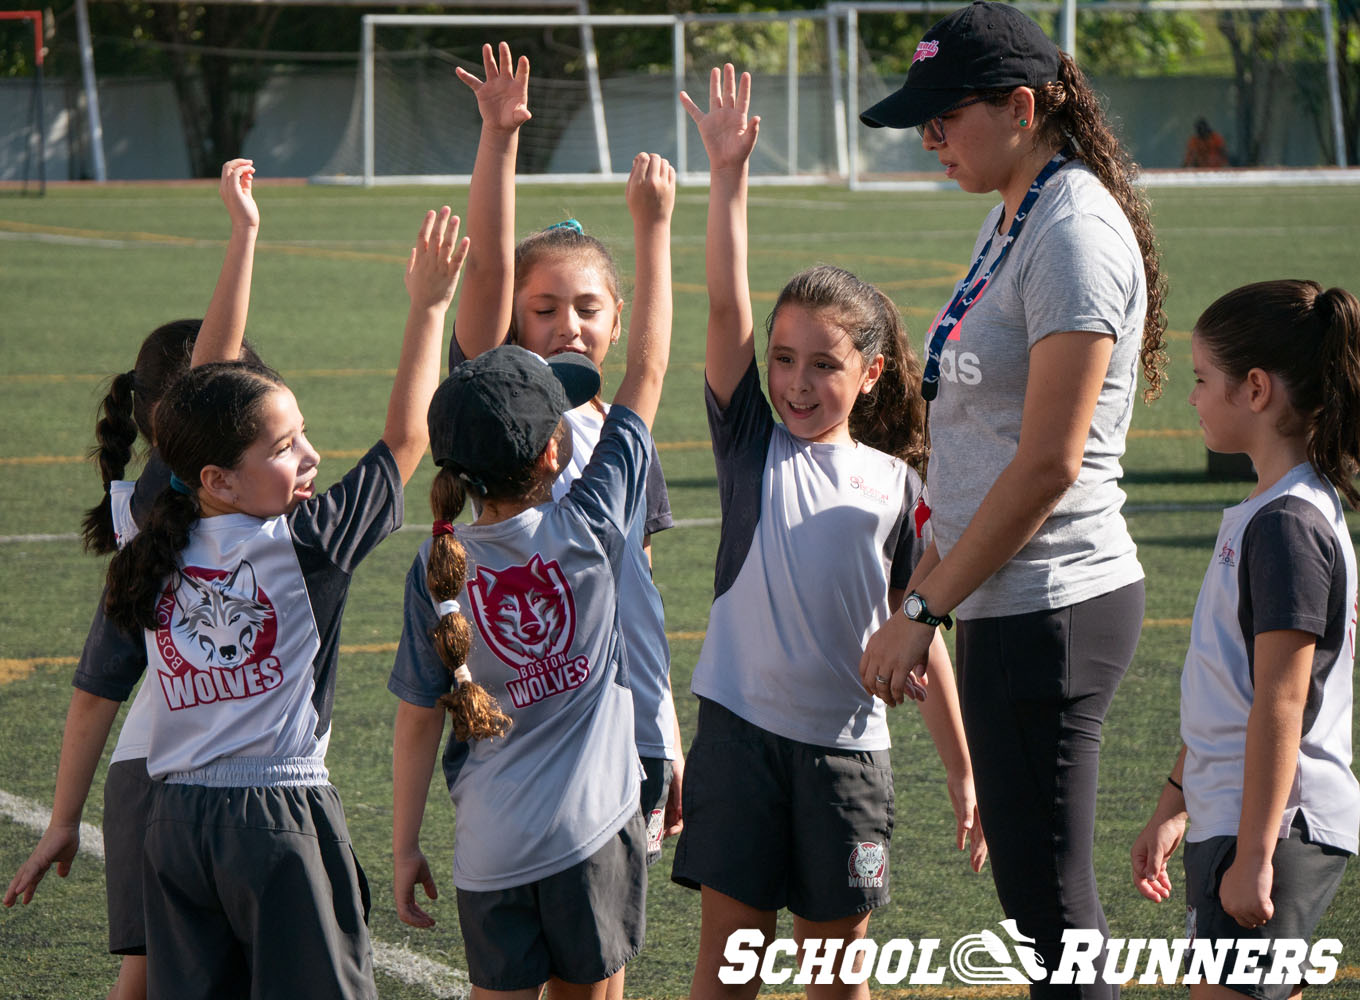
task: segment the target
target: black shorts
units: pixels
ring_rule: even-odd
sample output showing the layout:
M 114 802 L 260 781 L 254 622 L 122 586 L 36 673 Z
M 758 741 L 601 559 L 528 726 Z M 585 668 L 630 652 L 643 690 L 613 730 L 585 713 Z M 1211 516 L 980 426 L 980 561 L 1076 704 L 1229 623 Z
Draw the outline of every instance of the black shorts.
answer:
M 111 953 L 123 955 L 146 955 L 146 930 L 143 901 L 143 861 L 147 810 L 154 784 L 147 773 L 145 757 L 113 762 L 109 767 L 104 788 L 103 830 L 106 872 L 106 893 L 109 928 L 109 949 Z
M 651 867 L 661 857 L 664 826 L 664 815 L 673 775 L 673 764 L 669 759 L 642 757 L 641 761 L 645 776 L 641 784 L 641 815 L 646 826 L 647 844 L 646 864 Z
M 1222 878 L 1235 859 L 1237 837 L 1222 836 L 1185 844 L 1184 858 L 1187 906 L 1187 937 L 1194 939 L 1311 939 L 1314 930 L 1338 890 L 1349 855 L 1339 848 L 1313 843 L 1299 824 L 1290 829 L 1288 839 L 1278 841 L 1272 860 L 1274 879 L 1271 893 L 1274 915 L 1266 924 L 1255 928 L 1243 927 L 1223 909 L 1218 895 Z M 1223 982 L 1224 987 L 1259 1000 L 1286 1000 L 1299 984 L 1238 984 Z M 1257 960 L 1257 965 L 1269 973 L 1274 957 L 1268 952 Z M 1237 960 L 1237 949 L 1233 948 L 1223 968 L 1231 971 Z
M 609 978 L 637 954 L 643 944 L 646 906 L 645 829 L 640 813 L 634 813 L 620 830 L 590 857 L 563 871 L 521 886 L 484 892 L 457 889 L 457 901 L 470 982 L 481 989 L 503 991 L 535 989 L 553 977 L 575 984 L 592 984 Z
M 327 997 L 336 1000 L 375 1000 L 377 994 L 367 924 L 370 893 L 350 843 L 338 792 L 331 786 L 210 787 L 156 782 L 148 815 L 144 880 L 148 952 L 148 996 L 200 1000 L 242 995 L 253 997 Z
M 676 848 L 672 879 L 689 888 L 709 887 L 754 908 L 769 911 L 786 908 L 808 921 L 836 921 L 883 905 L 889 901 L 889 849 L 894 820 L 893 782 L 889 750 L 855 751 L 814 746 L 778 736 L 749 723 L 717 703 L 701 697 L 697 734 L 686 758 L 682 805 L 685 823 Z

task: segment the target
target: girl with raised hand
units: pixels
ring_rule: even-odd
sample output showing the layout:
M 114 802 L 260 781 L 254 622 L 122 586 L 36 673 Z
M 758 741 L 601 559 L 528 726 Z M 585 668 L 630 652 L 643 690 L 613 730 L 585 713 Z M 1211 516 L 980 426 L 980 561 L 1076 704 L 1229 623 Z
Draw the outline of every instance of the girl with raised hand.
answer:
M 780 908 L 791 910 L 796 940 L 863 938 L 872 909 L 887 902 L 894 794 L 885 707 L 916 699 L 946 767 L 960 850 L 971 840 L 971 865 L 979 870 L 987 851 L 974 815 L 972 778 L 944 641 L 932 643 L 930 696 L 908 676 L 873 697 L 860 686 L 857 667 L 865 639 L 900 606 L 906 582 L 930 541 L 929 508 L 917 467 L 927 456 L 918 368 L 896 307 L 881 291 L 840 269 L 822 264 L 791 278 L 767 320 L 768 402 L 759 383 L 747 267 L 746 180 L 760 119 L 748 116 L 751 77 L 728 66 L 712 71 L 708 113 L 680 95 L 703 138 L 711 172 L 706 251 L 709 315 L 705 369 L 708 409 L 723 514 L 712 613 L 692 685 L 700 700 L 698 732 L 690 749 L 684 798 L 685 827 L 677 847 L 673 879 L 702 891 L 702 923 L 692 996 L 754 996 L 760 982 L 728 986 L 718 979 L 728 938 L 735 930 L 757 928 L 770 940 Z M 809 997 L 868 997 L 867 985 L 809 985 Z
M 103 555 L 118 550 L 134 536 L 156 495 L 168 484 L 169 472 L 154 445 L 153 411 L 164 392 L 189 370 L 191 363 L 240 358 L 259 364 L 257 354 L 242 341 L 249 301 L 254 248 L 260 219 L 253 192 L 254 162 L 237 158 L 224 164 L 218 189 L 231 221 L 231 233 L 218 282 L 205 318 L 174 321 L 152 331 L 143 341 L 132 370 L 114 377 L 101 406 L 93 454 L 104 482 L 104 498 L 86 513 L 82 529 L 86 549 Z M 41 841 L 11 881 L 3 903 L 30 902 L 39 882 L 54 862 L 61 877 L 68 874 L 78 848 L 80 819 L 94 774 L 120 704 L 129 697 L 145 666 L 145 652 L 140 635 L 130 636 L 108 625 L 101 599 L 74 677 L 51 819 Z M 110 999 L 135 1000 L 146 995 L 146 950 L 142 884 L 144 831 L 151 784 L 146 768 L 145 703 L 152 691 L 141 691 L 120 732 L 105 781 L 103 822 L 110 952 L 123 956 Z M 121 479 L 139 435 L 148 443 L 146 466 L 136 482 Z
M 640 775 L 630 690 L 631 650 L 624 652 L 623 593 L 633 529 L 645 500 L 650 436 L 669 353 L 669 311 L 636 309 L 630 322 L 626 369 L 588 464 L 562 497 L 553 500 L 554 486 L 573 456 L 567 414 L 599 393 L 599 372 L 588 356 L 568 351 L 546 360 L 515 345 L 502 345 L 457 366 L 437 392 L 429 414 L 432 453 L 440 470 L 432 486 L 433 536 L 421 549 L 407 577 L 404 630 L 388 688 L 399 697 L 394 748 L 394 892 L 399 918 L 417 928 L 435 923 L 415 901 L 415 885 L 436 900 L 437 888 L 418 838 L 447 712 L 454 718 L 442 765 L 456 811 L 453 877 L 473 997 L 538 998 L 546 983 L 555 998 L 621 996 L 623 966 L 643 944 L 648 837 L 638 806 Z M 478 502 L 473 524 L 453 526 L 469 495 Z
M 1160 390 L 1164 350 L 1163 284 L 1146 200 L 1134 186 L 1134 166 L 1105 121 L 1100 100 L 1077 67 L 1028 16 L 1010 4 L 978 0 L 935 23 L 917 47 L 903 87 L 862 114 L 865 125 L 917 129 L 924 147 L 964 191 L 1000 195 L 973 245 L 973 265 L 929 331 L 922 383 L 929 399 L 934 540 L 910 582 L 909 602 L 869 642 L 860 667 L 868 690 L 921 670 L 939 624 L 951 615 L 959 620 L 957 653 L 962 708 L 1000 903 L 1051 969 L 1060 959 L 1065 928 L 1107 930 L 1094 879 L 1094 823 L 1102 721 L 1136 648 L 1144 610 L 1143 572 L 1122 515 L 1121 462 L 1142 366 L 1152 396 Z M 1070 986 L 1032 985 L 1031 995 L 1110 998 L 1118 989 L 1102 982 Z
M 483 48 L 485 81 L 459 68 L 458 75 L 476 94 L 483 124 L 469 195 L 469 227 L 476 239 L 469 256 L 450 348 L 450 369 L 502 343 L 514 343 L 546 358 L 568 352 L 584 354 L 601 369 L 622 331 L 623 302 L 617 269 L 607 247 L 573 219 L 534 233 L 515 244 L 515 161 L 519 128 L 528 121 L 528 61 L 522 56 L 514 66 L 508 44 Z M 669 676 L 669 651 L 661 599 L 651 575 L 651 535 L 673 525 L 660 457 L 652 446 L 647 503 L 637 524 L 631 528 L 622 617 L 636 711 L 637 741 L 645 770 L 640 806 L 648 825 L 650 865 L 660 857 L 663 839 L 679 831 L 683 759 Z M 632 164 L 625 194 L 633 223 L 636 262 L 633 313 L 646 315 L 648 323 L 671 322 L 670 222 L 675 200 L 675 169 L 660 155 L 639 153 Z M 565 418 L 572 434 L 573 458 L 553 488 L 559 499 L 585 467 L 600 436 L 608 406 L 597 397 L 572 410 Z
M 1355 554 L 1341 501 L 1360 507 L 1354 476 L 1360 471 L 1360 302 L 1349 292 L 1310 281 L 1282 280 L 1246 285 L 1222 296 L 1200 316 L 1191 338 L 1194 384 L 1190 396 L 1210 451 L 1248 454 L 1256 471 L 1257 485 L 1243 502 L 1226 510 L 1196 606 L 1181 684 L 1181 745 L 1153 814 L 1131 849 L 1134 884 L 1148 898 L 1160 903 L 1172 894 L 1167 862 L 1183 838 L 1189 937 L 1237 940 L 1224 968 L 1253 965 L 1250 941 L 1308 940 L 1338 889 L 1349 856 L 1360 850 L 1360 786 L 1351 770 L 1352 700 L 1357 583 Z M 1275 1000 L 1300 996 L 1303 983 L 1296 982 L 1191 985 L 1192 1000 L 1247 996 Z
M 382 438 L 342 480 L 323 493 L 316 490 L 317 462 L 295 399 L 276 373 L 259 365 L 235 362 L 197 365 L 162 398 L 155 415 L 155 443 L 171 474 L 138 533 L 110 562 L 105 611 L 112 625 L 142 633 L 144 662 L 152 666 L 147 713 L 147 769 L 154 782 L 146 823 L 144 880 L 149 993 L 156 996 L 293 995 L 309 997 L 375 997 L 363 875 L 353 855 L 337 792 L 328 782 L 324 758 L 329 739 L 341 616 L 353 568 L 402 521 L 403 488 L 428 444 L 423 416 L 438 379 L 442 327 L 467 245 L 457 239 L 458 221 L 445 209 L 427 214 L 405 274 L 411 305 Z

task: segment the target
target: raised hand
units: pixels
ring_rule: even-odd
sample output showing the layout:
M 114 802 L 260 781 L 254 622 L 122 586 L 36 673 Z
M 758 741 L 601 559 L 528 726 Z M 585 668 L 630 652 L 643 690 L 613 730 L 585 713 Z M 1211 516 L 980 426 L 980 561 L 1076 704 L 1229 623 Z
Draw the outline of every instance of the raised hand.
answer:
M 438 213 L 432 210 L 427 213 L 419 231 L 416 245 L 412 248 L 405 276 L 405 282 L 413 308 L 447 309 L 452 301 L 469 245 L 468 238 L 459 239 L 460 218 L 451 215 L 449 206 L 443 206 Z
M 709 110 L 705 114 L 684 90 L 679 95 L 682 104 L 698 127 L 713 170 L 744 166 L 751 155 L 758 135 L 760 120 L 758 116 L 749 117 L 751 80 L 749 72 L 743 72 L 738 82 L 733 65 L 729 63 L 711 70 Z
M 483 46 L 485 80 L 481 80 L 461 67 L 455 69 L 456 76 L 475 93 L 484 129 L 503 132 L 514 132 L 532 117 L 527 104 L 529 73 L 529 63 L 526 56 L 521 55 L 513 69 L 510 48 L 506 42 L 500 42 L 496 50 L 488 43 Z
M 252 159 L 237 158 L 227 162 L 223 165 L 219 187 L 219 194 L 228 211 L 233 227 L 258 228 L 260 221 L 259 211 L 253 196 L 253 179 L 255 172 Z
M 635 156 L 626 187 L 626 201 L 635 225 L 669 223 L 674 208 L 676 192 L 676 175 L 674 167 L 661 155 L 642 152 Z

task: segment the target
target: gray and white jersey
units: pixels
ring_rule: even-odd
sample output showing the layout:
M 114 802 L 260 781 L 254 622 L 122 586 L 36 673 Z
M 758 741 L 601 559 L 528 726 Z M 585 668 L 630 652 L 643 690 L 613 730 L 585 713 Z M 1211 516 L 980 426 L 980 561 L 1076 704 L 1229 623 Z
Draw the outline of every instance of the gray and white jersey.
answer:
M 1137 388 L 1137 366 L 1146 306 L 1146 281 L 1137 241 L 1122 210 L 1089 169 L 1076 161 L 1063 167 L 1045 185 L 1009 255 L 943 345 L 939 395 L 930 405 L 931 454 L 929 468 L 935 540 L 942 557 L 952 549 L 1018 446 L 1032 347 L 1051 333 L 1086 330 L 1115 337 L 1113 352 L 1091 425 L 1078 478 L 1028 543 L 956 608 L 962 619 L 1010 615 L 1062 607 L 1116 590 L 1144 577 L 1122 515 L 1121 462 Z M 986 219 L 972 251 L 975 257 L 1000 222 L 1000 205 Z M 984 273 L 1005 243 L 999 237 L 979 272 Z
M 1352 695 L 1357 583 L 1355 554 L 1336 491 L 1306 463 L 1295 467 L 1265 493 L 1226 510 L 1195 608 L 1191 637 L 1181 681 L 1181 737 L 1187 748 L 1183 784 L 1190 824 L 1186 836 L 1190 842 L 1237 834 L 1241 816 L 1247 723 L 1254 698 L 1254 641 L 1257 634 L 1276 630 L 1300 630 L 1317 636 L 1294 780 L 1278 833 L 1284 839 L 1297 812 L 1302 812 L 1312 839 L 1356 854 L 1360 835 L 1360 786 L 1352 772 Z
M 640 766 L 634 739 L 633 707 L 619 627 L 619 587 L 628 548 L 628 531 L 644 501 L 650 434 L 635 413 L 615 405 L 589 463 L 562 500 L 539 505 L 497 524 L 456 526 L 467 555 L 467 581 L 457 600 L 473 627 L 468 666 L 474 680 L 496 698 L 513 723 L 504 737 L 469 744 L 450 738 L 442 762 L 456 812 L 454 884 L 463 890 L 490 891 L 530 883 L 564 870 L 592 855 L 638 811 Z M 432 708 L 453 682 L 429 639 L 438 615 L 425 578 L 430 542 L 425 543 L 407 576 L 403 634 L 387 687 L 402 700 Z
M 751 723 L 786 738 L 818 746 L 876 751 L 890 747 L 884 703 L 864 690 L 857 669 L 865 643 L 893 612 L 887 601 L 889 588 L 903 588 L 929 542 L 929 512 L 920 478 L 903 462 L 867 446 L 811 443 L 794 436 L 771 415 L 754 359 L 725 410 L 718 408 L 710 390 L 707 400 L 723 516 L 709 625 L 692 682 L 694 694 L 711 699 Z

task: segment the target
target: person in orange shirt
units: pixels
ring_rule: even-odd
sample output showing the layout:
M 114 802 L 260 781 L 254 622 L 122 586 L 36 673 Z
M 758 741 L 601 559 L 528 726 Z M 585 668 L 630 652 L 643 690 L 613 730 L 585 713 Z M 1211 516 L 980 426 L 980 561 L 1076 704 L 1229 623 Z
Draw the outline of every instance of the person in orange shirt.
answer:
M 1222 135 L 1214 130 L 1204 117 L 1200 117 L 1195 121 L 1194 133 L 1187 142 L 1183 163 L 1183 167 L 1192 168 L 1220 168 L 1229 166 L 1225 141 Z

